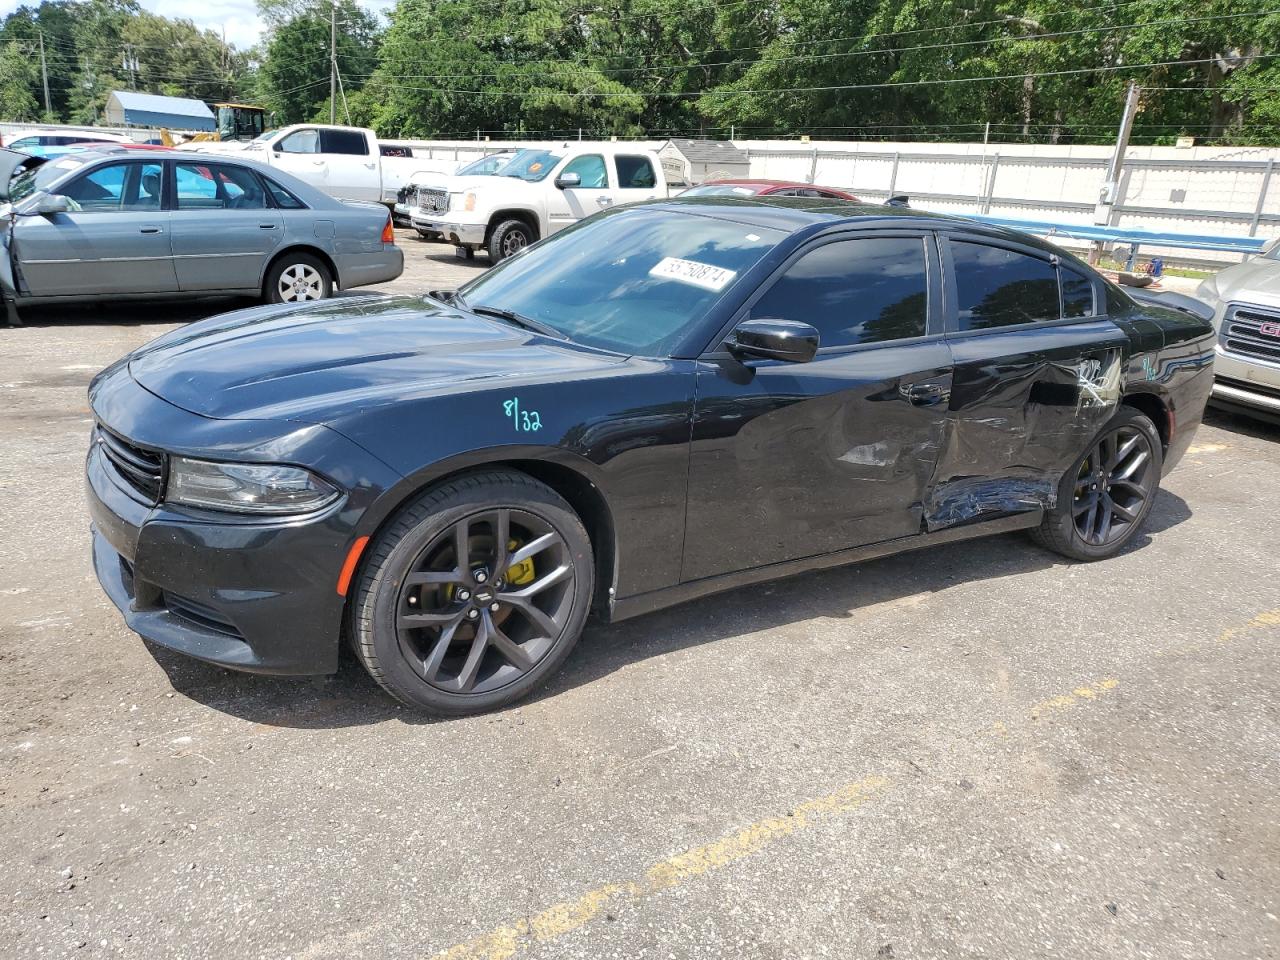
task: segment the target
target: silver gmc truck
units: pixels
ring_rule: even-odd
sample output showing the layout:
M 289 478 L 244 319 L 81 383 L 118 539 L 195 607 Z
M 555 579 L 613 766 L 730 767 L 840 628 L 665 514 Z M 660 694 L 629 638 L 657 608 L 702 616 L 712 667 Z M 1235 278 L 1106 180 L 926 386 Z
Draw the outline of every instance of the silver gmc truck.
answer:
M 1214 308 L 1216 325 L 1219 332 L 1215 362 L 1215 380 L 1210 403 L 1238 412 L 1280 423 L 1280 243 L 1280 239 L 1271 242 L 1257 257 L 1225 269 L 1201 284 L 1196 296 Z

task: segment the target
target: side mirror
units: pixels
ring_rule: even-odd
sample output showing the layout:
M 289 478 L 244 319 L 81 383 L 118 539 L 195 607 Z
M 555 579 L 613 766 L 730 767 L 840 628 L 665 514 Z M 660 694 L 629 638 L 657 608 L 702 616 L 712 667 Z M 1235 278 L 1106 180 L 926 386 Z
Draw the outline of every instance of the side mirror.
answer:
M 737 326 L 727 343 L 728 350 L 740 358 L 773 359 L 795 363 L 810 362 L 815 356 L 820 340 L 819 332 L 811 325 L 798 321 L 778 319 L 751 319 L 743 322 Z
M 906 195 L 896 195 L 891 197 L 886 201 L 886 205 L 892 206 L 905 207 L 909 207 L 909 197 Z
M 571 188 L 577 188 L 581 186 L 581 175 L 575 172 L 567 172 L 560 175 L 555 179 L 554 183 L 557 188 L 563 190 Z
M 35 212 L 39 215 L 50 215 L 69 212 L 71 208 L 69 200 L 66 196 L 53 194 L 46 194 L 39 200 Z

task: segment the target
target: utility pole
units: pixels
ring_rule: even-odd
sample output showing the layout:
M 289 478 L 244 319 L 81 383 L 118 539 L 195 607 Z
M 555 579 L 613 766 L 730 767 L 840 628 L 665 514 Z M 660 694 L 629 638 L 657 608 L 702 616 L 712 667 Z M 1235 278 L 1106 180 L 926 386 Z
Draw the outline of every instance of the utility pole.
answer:
M 331 54 L 330 58 L 331 64 L 330 87 L 330 124 L 334 124 L 336 120 L 336 83 L 337 73 L 336 50 L 336 20 L 337 0 L 333 0 L 331 7 Z
M 45 105 L 46 119 L 50 119 L 52 115 L 50 94 L 43 38 L 43 31 L 39 32 L 39 43 L 44 99 Z
M 1107 168 L 1106 178 L 1096 205 L 1094 223 L 1099 226 L 1110 226 L 1114 207 L 1119 197 L 1120 178 L 1122 174 L 1123 164 L 1139 102 L 1140 89 L 1135 81 L 1130 81 L 1127 89 L 1124 107 L 1114 151 Z M 1090 251 L 1089 262 L 1096 265 L 1102 253 L 1102 241 L 1094 241 Z

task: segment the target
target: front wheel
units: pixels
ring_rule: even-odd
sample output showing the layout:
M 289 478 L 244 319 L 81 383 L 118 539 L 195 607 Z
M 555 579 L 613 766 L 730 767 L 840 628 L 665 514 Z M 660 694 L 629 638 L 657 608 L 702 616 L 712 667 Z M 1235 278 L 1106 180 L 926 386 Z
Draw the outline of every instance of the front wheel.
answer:
M 1152 420 L 1134 409 L 1122 407 L 1060 483 L 1057 505 L 1046 516 L 1034 535 L 1041 544 L 1072 559 L 1088 561 L 1108 558 L 1118 553 L 1141 529 L 1153 506 L 1162 472 L 1162 444 Z
M 501 222 L 494 227 L 488 242 L 488 252 L 491 260 L 496 263 L 518 253 L 534 241 L 533 232 L 529 225 L 522 220 L 510 219 Z
M 409 705 L 440 716 L 457 716 L 499 708 L 526 696 L 560 666 L 577 641 L 589 611 L 593 585 L 593 551 L 585 528 L 570 506 L 550 488 L 519 472 L 493 471 L 461 477 L 433 489 L 408 505 L 370 547 L 353 605 L 352 635 L 356 652 L 373 678 L 393 696 Z
M 264 284 L 264 299 L 269 303 L 303 302 L 330 298 L 333 291 L 333 280 L 329 268 L 315 256 L 303 253 L 286 253 L 270 268 Z

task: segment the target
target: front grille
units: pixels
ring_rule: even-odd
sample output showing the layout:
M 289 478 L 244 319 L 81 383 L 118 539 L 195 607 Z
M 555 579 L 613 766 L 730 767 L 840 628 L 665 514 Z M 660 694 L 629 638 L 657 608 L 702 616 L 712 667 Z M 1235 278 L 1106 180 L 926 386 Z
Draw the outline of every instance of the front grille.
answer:
M 419 188 L 417 195 L 417 204 L 423 211 L 431 213 L 443 213 L 448 211 L 448 194 L 446 190 Z
M 161 495 L 164 472 L 164 455 L 134 445 L 103 427 L 99 426 L 96 431 L 95 440 L 100 446 L 104 456 L 122 479 L 151 504 L 158 503 Z
M 1232 304 L 1227 309 L 1221 330 L 1220 340 L 1222 348 L 1229 353 L 1244 357 L 1280 363 L 1280 311 L 1245 305 Z
M 232 623 L 220 615 L 216 610 L 192 600 L 167 592 L 163 594 L 164 605 L 172 615 L 200 627 L 228 635 L 243 640 L 242 634 Z

